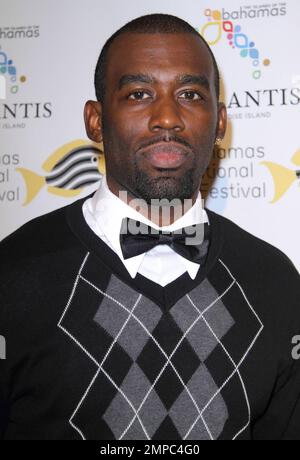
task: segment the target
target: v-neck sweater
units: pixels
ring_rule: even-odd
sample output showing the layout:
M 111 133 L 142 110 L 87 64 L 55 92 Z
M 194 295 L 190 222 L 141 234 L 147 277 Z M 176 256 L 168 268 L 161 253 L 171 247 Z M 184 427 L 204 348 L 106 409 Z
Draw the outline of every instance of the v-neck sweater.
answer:
M 194 281 L 186 273 L 164 287 L 138 274 L 133 280 L 119 258 L 87 225 L 82 215 L 82 200 L 30 221 L 0 243 L 0 333 L 7 345 L 6 359 L 0 359 L 0 430 L 3 439 L 187 440 L 246 439 L 300 439 L 300 362 L 292 358 L 292 338 L 300 333 L 300 277 L 290 260 L 279 250 L 250 234 L 226 218 L 206 209 L 211 227 L 211 241 L 206 264 L 200 268 Z

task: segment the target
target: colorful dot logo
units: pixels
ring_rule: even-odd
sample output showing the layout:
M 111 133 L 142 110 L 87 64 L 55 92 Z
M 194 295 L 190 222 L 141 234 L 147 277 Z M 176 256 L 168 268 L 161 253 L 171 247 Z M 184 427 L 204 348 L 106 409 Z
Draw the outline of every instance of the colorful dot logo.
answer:
M 210 46 L 217 44 L 225 34 L 229 46 L 239 52 L 241 58 L 251 60 L 252 68 L 252 76 L 254 79 L 258 79 L 262 76 L 261 66 L 270 66 L 271 62 L 268 58 L 261 61 L 260 57 L 260 53 L 254 41 L 249 38 L 247 34 L 242 31 L 242 27 L 238 24 L 235 24 L 231 21 L 223 20 L 221 10 L 216 10 L 206 9 L 204 13 L 207 19 L 207 23 L 201 29 L 200 34 L 203 36 Z
M 7 86 L 10 84 L 9 90 L 11 94 L 16 94 L 19 89 L 19 83 L 26 83 L 26 76 L 22 75 L 19 79 L 17 73 L 17 69 L 12 59 L 10 59 L 4 51 L 0 51 L 0 78 L 0 86 L 1 84 L 0 93 L 0 99 L 6 99 L 6 94 Z

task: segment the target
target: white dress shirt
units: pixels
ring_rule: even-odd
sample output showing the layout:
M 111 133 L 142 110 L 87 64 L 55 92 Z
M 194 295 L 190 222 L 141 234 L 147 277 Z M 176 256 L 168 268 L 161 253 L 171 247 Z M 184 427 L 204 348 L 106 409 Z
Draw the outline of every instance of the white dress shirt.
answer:
M 160 227 L 145 217 L 131 206 L 111 192 L 107 184 L 106 176 L 104 175 L 98 189 L 93 196 L 85 201 L 83 205 L 83 214 L 87 223 L 94 233 L 106 243 L 119 257 L 133 279 L 138 273 L 159 284 L 165 286 L 176 279 L 187 271 L 191 278 L 195 280 L 200 265 L 189 260 L 176 253 L 169 245 L 158 245 L 147 252 L 128 259 L 124 259 L 121 248 L 119 239 L 122 219 L 128 217 L 139 221 L 158 229 L 169 231 L 173 231 L 188 226 L 204 222 L 208 222 L 208 216 L 202 206 L 201 194 L 200 191 L 194 205 L 171 225 Z

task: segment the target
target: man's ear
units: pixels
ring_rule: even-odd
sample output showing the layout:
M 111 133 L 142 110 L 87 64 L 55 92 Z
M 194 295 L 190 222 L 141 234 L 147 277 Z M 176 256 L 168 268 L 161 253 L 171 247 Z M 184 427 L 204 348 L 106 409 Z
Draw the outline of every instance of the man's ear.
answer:
M 102 131 L 102 106 L 100 102 L 90 100 L 86 102 L 84 109 L 84 118 L 86 130 L 88 137 L 93 141 L 97 143 L 101 143 L 103 138 Z
M 217 127 L 216 138 L 217 138 L 221 140 L 224 138 L 226 132 L 227 124 L 227 110 L 225 104 L 221 102 L 219 102 L 218 105 L 218 123 Z

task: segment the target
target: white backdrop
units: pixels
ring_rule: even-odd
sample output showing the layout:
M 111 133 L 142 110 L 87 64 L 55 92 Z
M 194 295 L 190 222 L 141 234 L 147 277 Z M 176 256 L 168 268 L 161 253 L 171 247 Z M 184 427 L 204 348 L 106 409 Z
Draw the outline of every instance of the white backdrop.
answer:
M 67 204 L 96 190 L 98 182 L 83 188 L 76 197 L 64 189 L 50 189 L 46 179 L 58 162 L 71 152 L 78 140 L 87 141 L 83 121 L 83 105 L 88 98 L 94 99 L 93 74 L 99 52 L 106 39 L 118 28 L 130 19 L 147 13 L 162 12 L 178 15 L 189 22 L 210 41 L 222 73 L 223 98 L 227 105 L 230 121 L 227 135 L 217 156 L 221 157 L 217 177 L 207 199 L 207 207 L 230 218 L 244 228 L 278 247 L 286 253 L 300 270 L 299 236 L 300 232 L 299 206 L 300 198 L 300 182 L 296 174 L 300 167 L 300 70 L 298 43 L 300 17 L 300 3 L 296 0 L 260 4 L 243 0 L 217 1 L 213 0 L 153 1 L 93 0 L 62 0 L 55 2 L 51 0 L 0 0 L 0 195 L 0 240 L 31 218 Z

